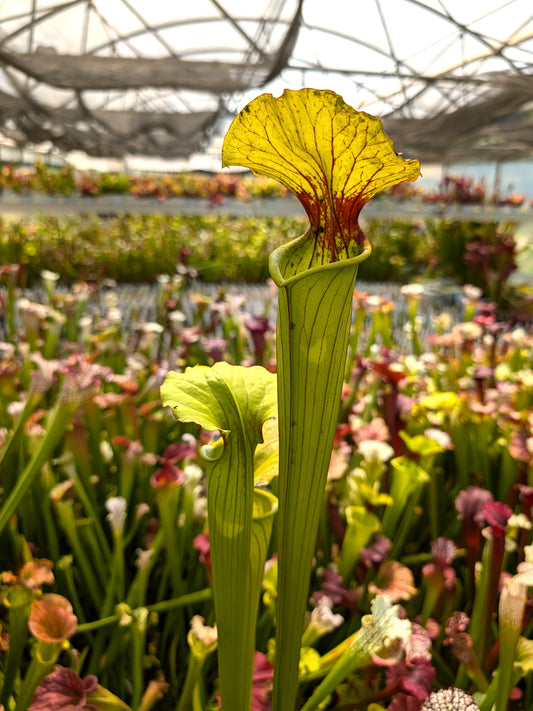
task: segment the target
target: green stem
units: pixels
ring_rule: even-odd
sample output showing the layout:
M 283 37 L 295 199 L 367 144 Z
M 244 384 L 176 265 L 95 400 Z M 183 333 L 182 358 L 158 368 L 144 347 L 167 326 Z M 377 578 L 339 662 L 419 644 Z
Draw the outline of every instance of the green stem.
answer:
M 57 569 L 62 572 L 65 579 L 68 593 L 67 597 L 72 604 L 75 613 L 78 619 L 81 623 L 85 623 L 85 613 L 79 597 L 78 590 L 75 583 L 72 567 L 73 563 L 73 555 L 64 555 L 57 561 Z
M 202 590 L 184 595 L 180 597 L 146 606 L 146 609 L 150 612 L 155 612 L 160 613 L 190 605 L 193 605 L 211 600 L 212 596 L 212 591 L 209 587 Z M 107 626 L 115 624 L 119 621 L 120 616 L 116 614 L 104 618 L 83 624 L 78 625 L 76 629 L 76 634 L 86 633 Z
M 29 417 L 37 408 L 43 396 L 42 392 L 30 392 L 27 398 L 22 411 L 16 421 L 15 425 L 2 449 L 0 453 L 0 464 L 5 461 L 9 463 L 9 458 L 14 453 L 15 447 L 18 446 L 20 437 L 23 432 L 24 426 Z
M 66 435 L 66 446 L 73 454 L 73 462 L 68 464 L 67 471 L 70 477 L 74 479 L 76 487 L 76 492 L 85 510 L 87 516 L 92 522 L 94 526 L 94 531 L 105 560 L 109 560 L 111 556 L 111 550 L 102 526 L 100 522 L 100 518 L 96 513 L 98 505 L 94 487 L 90 482 L 92 471 L 93 453 L 89 450 L 87 430 L 77 421 Z
M 273 698 L 273 710 L 278 711 L 293 710 L 296 703 L 300 646 L 309 586 L 310 573 L 331 451 L 339 410 L 351 318 L 352 298 L 358 265 L 369 253 L 369 249 L 355 258 L 310 269 L 285 281 L 282 274 L 295 252 L 296 241 L 273 252 L 270 260 L 271 274 L 279 288 L 277 339 L 280 450 L 279 461 L 278 573 L 279 577 L 278 613 Z
M 183 591 L 183 584 L 181 573 L 183 562 L 178 550 L 178 537 L 179 533 L 177 523 L 177 517 L 179 510 L 179 505 L 180 487 L 170 484 L 157 492 L 156 499 L 161 522 L 161 526 L 165 535 L 165 543 L 172 587 L 172 592 L 174 596 L 179 596 Z
M 187 669 L 185 680 L 176 709 L 176 711 L 187 711 L 191 710 L 193 693 L 201 674 L 202 669 L 205 661 L 205 656 L 201 656 L 193 653 L 191 653 Z
M 223 711 L 249 711 L 251 702 L 256 623 L 263 572 L 277 500 L 271 493 L 254 491 L 254 455 L 257 444 L 261 442 L 264 422 L 276 414 L 276 378 L 260 366 L 245 368 L 221 362 L 210 368 L 203 366 L 188 369 L 183 373 L 170 372 L 161 389 L 163 404 L 171 405 L 175 416 L 186 422 L 195 421 L 208 431 L 218 430 L 219 436 L 200 449 L 206 460 L 208 515 L 215 612 L 218 632 L 218 653 L 221 703 Z
M 343 578 L 346 585 L 353 574 L 355 565 L 358 561 L 361 548 L 367 545 L 373 534 L 380 530 L 380 520 L 363 506 L 353 506 L 346 507 L 345 513 L 347 525 L 340 556 L 337 567 L 339 573 Z
M 146 629 L 149 611 L 145 608 L 137 608 L 133 613 L 134 621 L 131 626 L 132 640 L 132 683 L 133 687 L 132 696 L 132 707 L 135 708 L 139 705 L 142 696 L 144 676 L 144 660 L 146 640 Z
M 498 672 L 496 672 L 488 688 L 482 701 L 479 706 L 479 711 L 493 711 L 498 689 Z
M 81 569 L 83 577 L 93 604 L 98 611 L 102 602 L 102 591 L 100 586 L 96 582 L 97 576 L 86 552 L 81 542 L 78 529 L 78 524 L 75 518 L 73 507 L 73 503 L 70 499 L 69 501 L 59 501 L 57 504 L 57 512 L 64 531 L 69 541 L 74 557 L 75 564 Z

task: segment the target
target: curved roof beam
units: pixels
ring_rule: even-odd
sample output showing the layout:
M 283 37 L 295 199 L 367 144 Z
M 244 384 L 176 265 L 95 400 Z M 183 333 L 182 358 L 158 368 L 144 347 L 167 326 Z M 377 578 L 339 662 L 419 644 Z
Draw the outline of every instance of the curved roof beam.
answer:
M 223 17 L 204 17 L 188 18 L 183 20 L 179 20 L 156 23 L 152 27 L 156 30 L 166 30 L 197 24 L 224 23 Z M 96 53 L 114 46 L 119 42 L 124 42 L 130 40 L 148 33 L 147 29 L 135 29 L 130 32 L 118 35 L 115 39 L 97 45 L 91 49 L 90 54 Z M 279 19 L 277 20 L 266 20 L 266 24 L 281 24 L 289 26 L 293 21 Z M 252 17 L 239 17 L 240 22 L 255 22 L 259 23 L 262 21 L 260 17 L 254 16 Z

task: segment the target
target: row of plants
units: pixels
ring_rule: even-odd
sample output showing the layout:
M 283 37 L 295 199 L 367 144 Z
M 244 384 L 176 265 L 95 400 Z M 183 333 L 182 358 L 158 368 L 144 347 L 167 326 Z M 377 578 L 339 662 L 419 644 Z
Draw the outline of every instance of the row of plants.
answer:
M 212 447 L 211 434 L 196 425 L 178 422 L 162 404 L 158 392 L 168 370 L 219 363 L 276 369 L 275 328 L 268 301 L 261 312 L 248 313 L 245 298 L 210 297 L 185 289 L 186 275 L 159 280 L 155 320 L 124 325 L 113 290 L 104 286 L 99 311 L 89 311 L 86 285 L 57 292 L 55 275 L 43 274 L 42 302 L 30 301 L 22 290 L 10 287 L 4 272 L 0 391 L 0 475 L 3 487 L 0 521 L 1 594 L 0 599 L 2 701 L 6 709 L 59 709 L 85 703 L 100 709 L 216 709 L 218 667 L 203 446 Z M 401 355 L 390 322 L 395 305 L 387 298 L 354 292 L 349 349 L 332 455 L 322 504 L 299 668 L 299 698 L 316 700 L 305 708 L 417 710 L 431 690 L 452 685 L 493 700 L 479 708 L 492 709 L 498 679 L 503 679 L 514 710 L 533 705 L 530 600 L 522 586 L 533 583 L 531 546 L 533 407 L 533 330 L 497 319 L 495 307 L 473 287 L 464 288 L 464 321 L 456 322 L 443 310 L 426 340 L 419 335 L 423 288 L 412 284 L 403 289 L 409 313 Z M 253 711 L 270 709 L 277 593 L 275 541 L 271 543 L 261 578 L 253 679 Z M 255 481 L 277 494 L 275 429 L 255 453 Z
M 120 173 L 79 171 L 68 165 L 58 168 L 52 168 L 38 161 L 33 167 L 12 164 L 3 164 L 0 171 L 0 190 L 7 190 L 21 194 L 36 192 L 48 195 L 68 196 L 77 195 L 90 197 L 113 194 L 130 194 L 138 198 L 148 197 L 164 200 L 171 197 L 187 197 L 204 198 L 218 202 L 227 197 L 241 199 L 286 197 L 290 192 L 276 180 L 239 174 L 190 172 L 165 174 L 130 174 Z
M 107 278 L 120 283 L 152 283 L 158 275 L 189 267 L 205 282 L 263 283 L 268 276 L 268 254 L 285 239 L 296 237 L 305 230 L 305 219 L 283 217 L 261 218 L 232 218 L 224 216 L 172 216 L 171 215 L 100 217 L 95 216 L 58 218 L 51 216 L 23 219 L 0 218 L 0 263 L 17 264 L 24 268 L 20 276 L 26 286 L 37 283 L 42 268 L 57 273 L 64 284 L 82 281 L 95 284 Z M 423 221 L 401 220 L 371 220 L 365 229 L 374 248 L 371 257 L 362 264 L 360 274 L 365 281 L 405 282 L 424 277 L 454 280 L 459 285 L 469 283 L 479 287 L 499 306 L 512 306 L 517 298 L 508 282 L 516 270 L 521 246 L 514 237 L 514 224 L 439 220 Z
M 40 161 L 31 167 L 4 162 L 0 171 L 0 192 L 6 190 L 19 194 L 35 192 L 47 195 L 66 196 L 80 195 L 90 197 L 113 194 L 129 194 L 139 198 L 153 198 L 163 200 L 174 197 L 190 197 L 207 199 L 215 203 L 222 203 L 228 197 L 244 200 L 286 197 L 291 193 L 276 180 L 267 177 L 242 174 L 187 172 L 166 174 L 132 174 L 75 170 L 72 166 L 66 165 L 60 168 L 49 167 Z M 397 201 L 416 199 L 429 203 L 450 204 L 490 204 L 520 207 L 527 202 L 526 194 L 511 192 L 493 194 L 488 191 L 484 180 L 445 172 L 436 189 L 422 189 L 405 182 L 385 189 L 382 195 Z M 529 203 L 533 205 L 533 197 Z

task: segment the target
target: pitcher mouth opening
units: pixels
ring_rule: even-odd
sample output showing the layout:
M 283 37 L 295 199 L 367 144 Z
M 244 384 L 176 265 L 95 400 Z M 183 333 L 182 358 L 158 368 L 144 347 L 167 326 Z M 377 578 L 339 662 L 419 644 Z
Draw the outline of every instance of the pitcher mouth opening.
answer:
M 326 271 L 342 269 L 349 267 L 356 267 L 371 255 L 372 248 L 366 237 L 360 252 L 352 257 L 328 263 L 314 265 L 302 268 L 296 263 L 297 257 L 294 253 L 294 261 L 291 261 L 291 254 L 309 237 L 305 234 L 292 241 L 275 249 L 269 256 L 269 268 L 271 277 L 278 288 L 287 287 L 292 283 L 304 277 L 322 273 Z

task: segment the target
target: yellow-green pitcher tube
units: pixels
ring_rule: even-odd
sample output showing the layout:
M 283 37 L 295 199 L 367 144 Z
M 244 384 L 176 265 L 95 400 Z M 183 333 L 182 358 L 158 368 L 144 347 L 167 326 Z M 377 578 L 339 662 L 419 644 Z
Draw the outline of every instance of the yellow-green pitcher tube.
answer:
M 251 705 L 256 623 L 263 571 L 278 499 L 269 492 L 254 487 L 254 456 L 257 444 L 263 441 L 263 426 L 268 419 L 276 415 L 276 377 L 259 366 L 247 368 L 220 362 L 211 367 L 196 366 L 181 373 L 170 371 L 161 389 L 162 403 L 171 407 L 176 418 L 183 422 L 195 422 L 207 431 L 218 432 L 200 451 L 206 462 L 208 521 L 213 579 L 213 594 L 218 637 L 219 686 L 222 711 L 249 711 Z
M 275 674 L 273 704 L 275 711 L 294 709 L 297 695 L 299 655 L 314 547 L 339 409 L 351 319 L 352 299 L 358 266 L 370 253 L 369 245 L 355 258 L 310 269 L 285 281 L 282 271 L 290 244 L 272 252 L 270 263 L 272 277 L 279 289 L 277 332 L 278 402 L 280 440 L 279 471 L 278 568 L 279 575 Z

